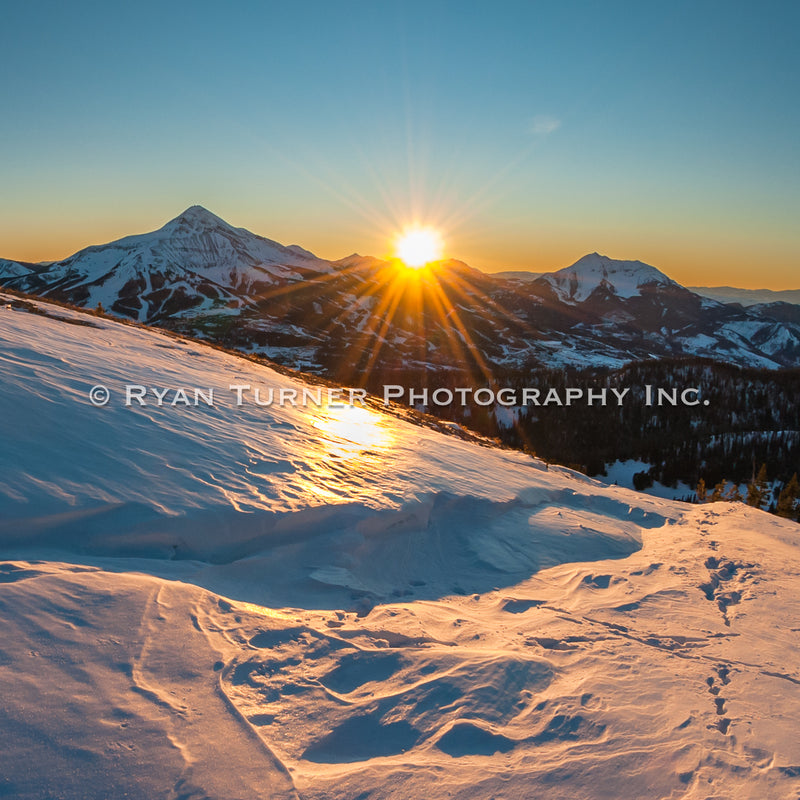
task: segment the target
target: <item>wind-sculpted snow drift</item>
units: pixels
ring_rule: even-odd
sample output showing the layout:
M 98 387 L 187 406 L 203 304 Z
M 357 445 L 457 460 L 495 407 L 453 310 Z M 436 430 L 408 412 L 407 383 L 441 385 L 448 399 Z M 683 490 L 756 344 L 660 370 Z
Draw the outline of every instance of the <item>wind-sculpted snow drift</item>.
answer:
M 797 528 L 765 514 L 728 504 L 694 508 L 607 486 L 559 468 L 369 408 L 234 405 L 227 390 L 230 384 L 298 388 L 302 380 L 195 343 L 37 303 L 38 315 L 8 301 L 0 310 L 2 457 L 0 464 L 0 687 L 0 797 L 329 798 L 491 797 L 614 798 L 794 797 L 800 787 L 800 752 L 793 734 L 797 715 Z M 124 386 L 217 389 L 215 405 L 123 405 Z M 107 406 L 92 406 L 88 390 L 101 383 L 111 391 Z

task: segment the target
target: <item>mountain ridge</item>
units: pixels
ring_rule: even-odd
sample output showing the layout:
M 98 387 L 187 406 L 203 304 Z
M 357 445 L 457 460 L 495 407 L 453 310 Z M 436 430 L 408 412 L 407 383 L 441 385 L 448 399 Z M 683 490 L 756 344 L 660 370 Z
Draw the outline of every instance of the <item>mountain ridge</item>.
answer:
M 757 305 L 781 302 L 800 305 L 800 289 L 773 290 L 769 289 L 745 289 L 727 286 L 706 287 L 692 286 L 687 288 L 695 293 L 723 303 L 738 303 L 746 307 Z
M 397 263 L 355 253 L 335 262 L 319 258 L 298 244 L 287 246 L 233 225 L 195 204 L 156 230 L 89 247 L 47 266 L 0 260 L 0 285 L 89 307 L 101 306 L 113 313 L 215 339 L 248 352 L 260 352 L 287 365 L 328 374 L 365 374 L 378 369 L 465 369 L 477 375 L 496 369 L 522 369 L 534 366 L 617 366 L 643 358 L 700 356 L 752 366 L 775 368 L 800 364 L 800 319 L 780 304 L 744 308 L 698 295 L 649 264 L 590 253 L 569 266 L 524 282 L 489 275 L 453 258 L 417 274 L 403 270 Z

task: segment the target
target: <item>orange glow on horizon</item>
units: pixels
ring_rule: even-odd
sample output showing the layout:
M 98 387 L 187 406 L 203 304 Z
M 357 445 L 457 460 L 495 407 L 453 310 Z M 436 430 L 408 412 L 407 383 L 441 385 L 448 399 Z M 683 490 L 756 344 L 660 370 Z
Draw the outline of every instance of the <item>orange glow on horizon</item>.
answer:
M 747 289 L 787 290 L 800 288 L 794 250 L 780 240 L 748 246 L 746 230 L 736 238 L 703 240 L 691 232 L 679 239 L 666 241 L 644 230 L 632 229 L 619 237 L 596 231 L 534 228 L 522 236 L 498 230 L 452 228 L 444 219 L 440 222 L 457 241 L 448 249 L 454 257 L 487 274 L 503 271 L 550 272 L 568 266 L 587 253 L 596 251 L 618 259 L 638 259 L 655 267 L 684 286 L 735 286 Z M 70 217 L 63 216 L 52 223 L 36 216 L 24 217 L 21 212 L 0 221 L 0 259 L 30 263 L 61 261 L 86 247 L 107 243 L 130 235 L 156 230 L 169 220 L 169 213 L 149 208 L 147 213 L 122 218 L 119 214 Z M 353 251 L 380 257 L 398 257 L 397 252 L 387 253 L 387 242 L 393 245 L 399 237 L 393 236 L 391 223 L 382 219 L 370 228 L 354 230 L 310 228 L 299 219 L 284 220 L 272 229 L 245 216 L 243 227 L 281 242 L 298 243 L 321 257 L 333 260 Z M 240 219 L 236 213 L 222 211 L 223 218 Z M 759 265 L 768 265 L 768 269 L 755 269 Z

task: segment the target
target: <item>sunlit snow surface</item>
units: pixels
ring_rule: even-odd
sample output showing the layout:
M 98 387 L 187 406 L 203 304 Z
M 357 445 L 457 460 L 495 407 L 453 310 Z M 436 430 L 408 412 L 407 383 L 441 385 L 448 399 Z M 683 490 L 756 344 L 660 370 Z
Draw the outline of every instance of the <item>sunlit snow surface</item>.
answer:
M 406 798 L 741 798 L 796 797 L 800 787 L 798 672 L 797 526 L 735 504 L 691 507 L 604 485 L 516 453 L 480 446 L 371 409 L 236 406 L 230 384 L 302 390 L 305 384 L 245 360 L 149 331 L 38 304 L 50 314 L 95 324 L 92 328 L 0 306 L 0 546 L 0 692 L 0 796 L 31 798 L 201 797 Z M 173 389 L 214 388 L 215 407 L 122 406 L 124 384 Z M 112 401 L 101 409 L 88 402 L 88 391 L 96 383 L 109 386 Z
M 256 584 L 251 600 L 311 603 L 307 588 L 296 586 L 295 568 L 312 577 L 315 586 L 346 586 L 385 598 L 417 579 L 430 588 L 421 594 L 449 593 L 471 575 L 478 591 L 528 575 L 537 568 L 580 558 L 627 555 L 640 546 L 640 525 L 662 525 L 664 518 L 647 499 L 633 495 L 621 500 L 570 472 L 547 466 L 519 453 L 479 446 L 364 407 L 328 404 L 327 388 L 320 389 L 322 404 L 257 406 L 253 401 L 258 387 L 262 402 L 286 389 L 315 389 L 262 366 L 205 347 L 106 320 L 92 320 L 98 327 L 70 324 L 17 310 L 4 310 L 1 341 L 4 384 L 0 413 L 9 433 L 0 490 L 5 521 L 0 524 L 5 540 L 85 553 L 193 560 L 215 564 L 248 561 L 216 572 L 229 590 L 229 575 L 254 568 L 276 574 Z M 145 406 L 124 404 L 127 384 L 170 391 L 160 408 L 150 391 Z M 170 405 L 179 388 L 194 402 L 194 388 L 214 392 L 214 405 Z M 112 398 L 106 407 L 93 407 L 87 393 L 98 383 L 108 387 Z M 290 541 L 291 570 L 275 550 Z M 229 386 L 250 386 L 240 406 Z M 288 581 L 287 596 L 275 597 L 278 584 Z M 563 515 L 544 519 L 543 510 L 563 509 Z M 457 565 L 465 579 L 453 578 Z

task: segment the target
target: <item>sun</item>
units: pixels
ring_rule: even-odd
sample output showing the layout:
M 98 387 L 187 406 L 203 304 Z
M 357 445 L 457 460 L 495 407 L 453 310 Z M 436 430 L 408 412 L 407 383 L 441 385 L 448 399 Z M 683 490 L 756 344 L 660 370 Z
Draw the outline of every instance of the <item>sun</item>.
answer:
M 415 227 L 407 229 L 397 238 L 395 248 L 397 257 L 409 267 L 419 269 L 431 262 L 439 260 L 442 254 L 443 246 L 441 236 L 436 230 L 426 227 Z

